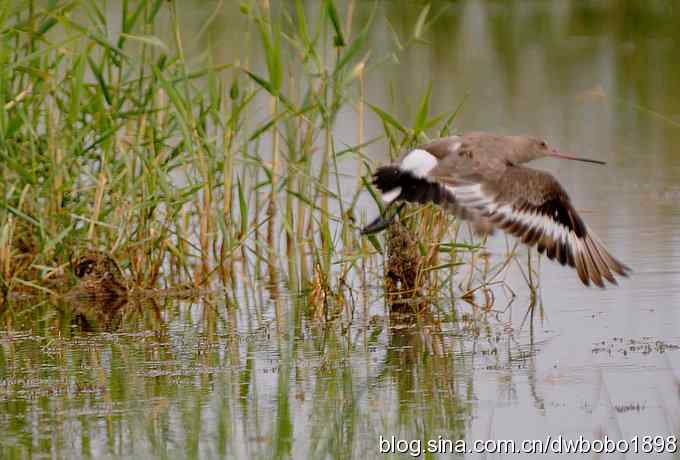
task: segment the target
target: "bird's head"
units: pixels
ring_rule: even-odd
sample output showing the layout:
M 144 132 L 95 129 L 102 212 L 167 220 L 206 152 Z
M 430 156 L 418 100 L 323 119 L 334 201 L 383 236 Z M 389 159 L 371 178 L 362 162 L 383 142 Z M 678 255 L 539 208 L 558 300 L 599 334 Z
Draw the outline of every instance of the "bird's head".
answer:
M 539 158 L 550 157 L 587 162 L 598 164 L 606 164 L 602 161 L 586 158 L 572 156 L 564 153 L 559 150 L 548 145 L 545 140 L 531 136 L 514 136 L 516 146 L 514 162 L 519 163 L 525 163 Z

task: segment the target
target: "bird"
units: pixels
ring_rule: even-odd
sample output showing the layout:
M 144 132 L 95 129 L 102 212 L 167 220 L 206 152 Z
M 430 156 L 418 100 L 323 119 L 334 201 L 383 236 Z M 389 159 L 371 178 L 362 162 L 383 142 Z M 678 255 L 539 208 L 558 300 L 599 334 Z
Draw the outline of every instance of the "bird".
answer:
M 379 167 L 374 173 L 372 183 L 380 191 L 382 200 L 386 203 L 385 211 L 360 231 L 365 235 L 377 233 L 392 224 L 399 210 L 386 218 L 397 203 L 433 203 L 446 209 L 458 217 L 482 228 L 499 229 L 517 238 L 528 247 L 537 247 L 538 252 L 559 263 L 574 267 L 583 285 L 605 287 L 605 281 L 617 285 L 616 275 L 628 277 L 631 272 L 630 268 L 612 256 L 600 239 L 585 223 L 574 207 L 568 194 L 555 177 L 547 172 L 523 165 L 539 158 L 549 157 L 600 164 L 606 162 L 565 154 L 539 137 L 524 135 L 502 135 L 486 132 L 475 131 L 439 139 L 406 152 L 394 163 Z

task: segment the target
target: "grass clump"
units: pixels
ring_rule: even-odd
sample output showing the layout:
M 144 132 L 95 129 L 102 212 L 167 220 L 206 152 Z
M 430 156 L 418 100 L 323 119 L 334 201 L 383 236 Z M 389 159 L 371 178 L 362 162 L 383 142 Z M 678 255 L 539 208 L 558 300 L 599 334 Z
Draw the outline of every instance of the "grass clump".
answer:
M 262 280 L 274 290 L 281 282 L 295 291 L 309 287 L 315 299 L 330 299 L 352 279 L 365 279 L 368 256 L 384 251 L 378 239 L 363 240 L 358 233 L 357 204 L 371 166 L 363 151 L 381 138 L 364 139 L 365 107 L 369 108 L 383 124 L 388 148 L 393 153 L 428 138 L 426 132 L 447 133 L 456 112 L 429 117 L 430 87 L 420 101 L 412 128 L 403 127 L 388 111 L 364 101 L 364 76 L 381 58 L 372 58 L 366 42 L 374 16 L 356 14 L 353 1 L 342 10 L 330 0 L 313 8 L 299 0 L 283 5 L 252 1 L 239 4 L 244 42 L 257 47 L 261 62 L 250 57 L 247 46 L 234 62 L 215 62 L 217 44 L 209 43 L 207 52 L 198 57 L 188 57 L 179 1 L 123 0 L 115 23 L 98 2 L 87 0 L 37 2 L 23 0 L 0 7 L 0 285 L 6 298 L 11 292 L 44 290 L 45 281 L 62 275 L 75 255 L 84 251 L 101 251 L 120 263 L 130 286 L 141 289 L 182 284 L 197 287 L 228 286 L 234 294 Z M 440 230 L 418 229 L 417 235 L 435 235 L 416 246 L 424 261 L 414 275 L 418 285 L 427 279 L 436 288 L 436 273 L 457 266 L 463 246 L 444 251 L 438 240 L 450 232 L 450 218 L 426 209 L 424 223 Z M 345 143 L 334 135 L 338 116 L 343 109 L 356 111 L 356 144 Z M 417 22 L 412 40 L 422 36 L 429 8 Z M 354 190 L 346 187 L 350 175 L 358 176 Z M 200 29 L 208 31 L 214 13 Z

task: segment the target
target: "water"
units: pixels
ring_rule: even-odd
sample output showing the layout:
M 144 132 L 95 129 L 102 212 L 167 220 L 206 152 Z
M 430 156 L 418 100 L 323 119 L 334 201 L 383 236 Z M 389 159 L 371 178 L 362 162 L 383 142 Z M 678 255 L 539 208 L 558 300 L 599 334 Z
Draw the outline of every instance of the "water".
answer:
M 402 120 L 411 120 L 428 81 L 432 80 L 433 113 L 450 109 L 466 99 L 455 129 L 539 134 L 562 149 L 609 162 L 605 167 L 546 160 L 534 165 L 556 174 L 587 221 L 615 255 L 633 268 L 633 276 L 614 289 L 584 289 L 573 272 L 544 260 L 541 264 L 539 307 L 532 322 L 523 319 L 530 300 L 519 270 L 511 270 L 507 281 L 519 294 L 506 311 L 503 291 L 496 291 L 498 312 L 483 315 L 464 302 L 439 301 L 438 310 L 459 312 L 458 320 L 435 314 L 415 325 L 390 322 L 381 306 L 379 280 L 371 283 L 369 315 L 363 315 L 362 293 L 354 293 L 356 315 L 352 322 L 313 323 L 301 318 L 305 300 L 292 295 L 243 299 L 235 310 L 217 296 L 199 302 L 171 301 L 125 307 L 125 321 L 114 332 L 95 332 L 102 318 L 75 321 L 67 308 L 56 325 L 17 324 L 0 334 L 0 458 L 47 457 L 270 458 L 274 456 L 302 458 L 371 458 L 379 455 L 379 437 L 409 440 L 448 439 L 544 439 L 548 436 L 626 439 L 680 434 L 680 248 L 678 200 L 680 193 L 680 9 L 673 1 L 504 2 L 468 1 L 433 4 L 431 14 L 447 9 L 420 43 L 413 45 L 369 75 L 366 91 L 368 101 L 390 108 Z M 404 41 L 412 31 L 422 3 L 387 2 L 380 7 L 370 39 L 374 57 L 393 49 L 391 26 Z M 335 136 L 349 144 L 356 141 L 354 114 L 342 113 Z M 234 29 L 218 23 L 206 33 L 233 44 Z M 383 132 L 377 118 L 368 118 L 366 139 Z M 372 146 L 366 153 L 379 161 L 385 157 L 383 145 Z M 226 45 L 219 59 L 227 63 L 238 51 Z M 227 13 L 218 19 L 228 26 L 240 20 Z M 289 313 L 275 320 L 276 301 Z M 489 246 L 499 251 L 505 242 L 498 236 Z M 53 306 L 37 305 L 36 318 Z M 200 10 L 186 19 L 201 24 Z

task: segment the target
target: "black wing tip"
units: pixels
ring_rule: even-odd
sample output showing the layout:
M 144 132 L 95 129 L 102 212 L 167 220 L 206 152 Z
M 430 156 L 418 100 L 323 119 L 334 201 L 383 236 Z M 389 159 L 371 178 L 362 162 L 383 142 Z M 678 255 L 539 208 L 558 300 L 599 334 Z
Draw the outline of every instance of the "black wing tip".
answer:
M 627 278 L 631 275 L 632 269 L 615 258 L 598 242 L 592 239 L 592 233 L 586 233 L 585 237 L 579 240 L 583 242 L 582 251 L 558 241 L 550 241 L 539 238 L 536 244 L 539 254 L 545 253 L 548 259 L 557 262 L 563 266 L 567 265 L 576 269 L 580 282 L 587 287 L 595 286 L 603 289 L 610 285 L 615 286 L 619 285 L 615 275 Z
M 612 275 L 608 276 L 604 273 L 598 272 L 587 273 L 585 279 L 581 278 L 582 283 L 586 286 L 590 286 L 590 281 L 592 281 L 594 285 L 604 290 L 609 285 L 618 287 L 619 285 L 617 278 Z M 618 265 L 614 266 L 608 266 L 608 268 L 619 276 L 628 279 L 633 272 L 631 268 L 626 265 L 621 263 L 617 260 L 612 258 Z M 603 281 L 609 282 L 607 284 Z
M 619 262 L 621 266 L 621 271 L 617 271 L 618 274 L 624 277 L 628 278 L 633 272 L 632 268 L 624 264 Z

